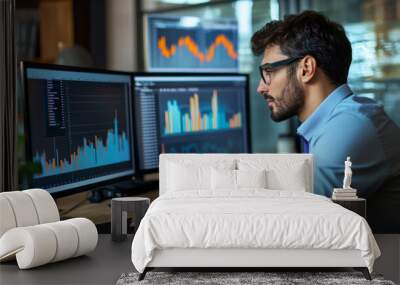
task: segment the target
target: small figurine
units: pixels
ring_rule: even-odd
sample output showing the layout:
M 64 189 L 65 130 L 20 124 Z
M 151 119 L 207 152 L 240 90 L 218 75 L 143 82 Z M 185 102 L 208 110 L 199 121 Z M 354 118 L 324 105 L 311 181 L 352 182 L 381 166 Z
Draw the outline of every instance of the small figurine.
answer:
M 343 189 L 352 189 L 351 185 L 352 175 L 352 169 L 351 171 L 352 162 L 350 161 L 350 157 L 348 156 L 346 161 L 343 163 L 345 163 L 345 167 L 343 183 Z

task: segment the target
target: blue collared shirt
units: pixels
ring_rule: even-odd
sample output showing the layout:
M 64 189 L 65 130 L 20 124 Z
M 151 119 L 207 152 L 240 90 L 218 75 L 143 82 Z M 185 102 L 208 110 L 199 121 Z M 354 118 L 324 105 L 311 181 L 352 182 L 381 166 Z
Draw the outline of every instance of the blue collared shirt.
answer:
M 343 184 L 344 168 L 344 162 L 347 156 L 351 156 L 353 176 L 351 186 L 357 189 L 359 196 L 366 197 L 384 186 L 385 191 L 395 191 L 400 192 L 400 129 L 385 113 L 382 106 L 373 100 L 368 98 L 353 95 L 352 91 L 347 84 L 343 84 L 334 90 L 299 127 L 297 131 L 308 143 L 308 151 L 314 155 L 314 193 L 330 197 L 334 188 L 341 188 Z

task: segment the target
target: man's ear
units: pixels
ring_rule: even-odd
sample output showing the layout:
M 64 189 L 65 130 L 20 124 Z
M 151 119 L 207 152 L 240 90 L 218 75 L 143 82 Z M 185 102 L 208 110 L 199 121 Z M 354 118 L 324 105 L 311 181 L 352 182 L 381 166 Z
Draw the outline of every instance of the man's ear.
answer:
M 307 55 L 300 61 L 298 68 L 300 78 L 300 82 L 307 83 L 311 81 L 315 77 L 317 70 L 317 64 L 316 60 L 313 56 Z

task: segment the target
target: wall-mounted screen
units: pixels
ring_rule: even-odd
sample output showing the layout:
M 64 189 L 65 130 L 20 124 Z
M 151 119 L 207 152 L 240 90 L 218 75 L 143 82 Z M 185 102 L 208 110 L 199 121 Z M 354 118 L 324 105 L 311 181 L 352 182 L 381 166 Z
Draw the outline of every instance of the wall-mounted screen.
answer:
M 149 71 L 187 71 L 200 72 L 204 71 L 213 72 L 237 72 L 239 67 L 238 60 L 238 26 L 236 20 L 232 19 L 214 20 L 206 21 L 196 17 L 170 17 L 155 15 L 147 16 L 146 29 L 147 40 L 146 55 L 146 66 Z

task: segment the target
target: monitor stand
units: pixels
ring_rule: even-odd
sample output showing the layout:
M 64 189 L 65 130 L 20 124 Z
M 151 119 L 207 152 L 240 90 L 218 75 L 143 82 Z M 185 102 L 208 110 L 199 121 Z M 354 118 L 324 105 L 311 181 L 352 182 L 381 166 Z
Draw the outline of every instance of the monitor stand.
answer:
M 91 195 L 87 199 L 92 203 L 99 203 L 107 199 L 113 199 L 111 198 L 130 196 L 143 193 L 147 191 L 152 190 L 158 189 L 159 184 L 159 180 L 146 180 L 139 178 L 133 180 L 129 180 L 116 183 L 112 185 L 98 188 L 91 191 Z

